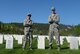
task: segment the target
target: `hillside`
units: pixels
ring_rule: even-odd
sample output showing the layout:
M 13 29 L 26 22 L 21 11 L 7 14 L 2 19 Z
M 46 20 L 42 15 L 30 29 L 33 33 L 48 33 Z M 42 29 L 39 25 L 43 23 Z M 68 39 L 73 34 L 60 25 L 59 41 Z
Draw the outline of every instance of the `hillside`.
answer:
M 24 34 L 24 30 L 23 23 L 4 23 L 0 22 L 0 33 L 5 34 Z M 80 35 L 80 25 L 73 26 L 69 25 L 60 24 L 59 31 L 60 31 L 60 35 Z M 33 34 L 39 34 L 44 35 L 48 35 L 49 24 L 45 23 L 33 23 L 33 27 L 32 25 L 33 30 Z

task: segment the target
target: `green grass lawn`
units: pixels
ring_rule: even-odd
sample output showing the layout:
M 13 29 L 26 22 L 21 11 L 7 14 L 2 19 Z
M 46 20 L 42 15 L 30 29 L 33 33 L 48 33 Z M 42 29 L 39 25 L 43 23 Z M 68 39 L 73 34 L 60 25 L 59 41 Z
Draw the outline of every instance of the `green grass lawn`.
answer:
M 5 44 L 6 46 L 5 42 L 5 40 L 3 44 L 0 44 L 0 54 L 80 54 L 80 49 L 78 50 L 70 50 L 68 46 L 68 42 L 67 44 L 65 40 L 64 44 L 61 46 L 61 51 L 57 51 L 57 47 L 54 39 L 53 43 L 54 41 L 53 45 L 53 49 L 49 50 L 48 47 L 49 49 L 48 40 L 46 38 L 46 44 L 45 42 L 46 46 L 45 48 L 47 48 L 45 50 L 37 49 L 37 43 L 36 39 L 33 39 L 33 50 L 29 50 L 29 43 L 27 46 L 25 50 L 23 52 L 22 47 L 22 45 L 18 45 L 16 40 L 15 42 L 14 40 L 14 49 L 5 49 Z

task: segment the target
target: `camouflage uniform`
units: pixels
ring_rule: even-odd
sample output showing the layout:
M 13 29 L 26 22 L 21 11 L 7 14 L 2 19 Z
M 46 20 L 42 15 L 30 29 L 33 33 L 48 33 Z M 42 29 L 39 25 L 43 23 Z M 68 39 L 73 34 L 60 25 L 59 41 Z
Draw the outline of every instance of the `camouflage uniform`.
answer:
M 25 36 L 23 38 L 23 49 L 26 48 L 27 43 L 28 41 L 30 45 L 30 49 L 32 49 L 32 33 L 31 35 L 32 29 L 32 21 L 33 20 L 29 19 L 26 18 L 24 22 L 24 34 Z M 29 16 L 31 14 L 28 14 L 28 18 Z
M 50 25 L 49 28 L 49 45 L 51 50 L 52 46 L 53 35 L 55 35 L 58 48 L 60 48 L 60 42 L 59 29 L 59 24 L 58 24 L 60 20 L 59 16 L 58 15 L 54 13 L 55 14 L 51 14 L 48 19 Z M 53 8 L 52 11 L 55 11 Z

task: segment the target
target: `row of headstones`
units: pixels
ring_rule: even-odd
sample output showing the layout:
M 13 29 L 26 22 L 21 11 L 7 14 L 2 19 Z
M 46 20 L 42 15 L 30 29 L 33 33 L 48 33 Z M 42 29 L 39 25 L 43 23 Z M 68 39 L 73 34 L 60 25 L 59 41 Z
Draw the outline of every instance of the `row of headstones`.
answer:
M 18 40 L 18 44 L 22 44 L 22 39 L 23 35 L 0 35 L 0 44 L 3 44 L 3 41 L 6 40 L 6 49 L 13 49 L 13 41 L 14 39 L 12 38 L 15 38 L 15 40 Z
M 3 44 L 4 39 L 6 42 L 6 49 L 13 49 L 13 41 L 14 39 L 18 41 L 18 44 L 22 44 L 22 40 L 24 35 L 4 35 L 0 34 L 0 44 Z M 35 35 L 32 37 L 37 37 L 37 35 Z
M 4 39 L 5 41 L 6 39 L 6 49 L 13 49 L 13 38 L 14 36 L 15 40 L 18 40 L 18 44 L 22 44 L 22 37 L 25 35 L 0 35 L 0 44 L 2 44 Z M 70 43 L 70 49 L 79 49 L 80 41 L 80 37 L 67 36 L 60 36 L 60 44 L 63 45 L 64 38 L 66 38 L 67 42 Z M 38 49 L 45 49 L 45 39 L 46 37 L 49 41 L 49 36 L 41 35 L 42 36 L 38 35 L 33 35 L 33 38 L 37 37 L 38 39 L 37 38 L 38 42 L 37 46 L 38 44 Z M 54 39 L 57 39 L 55 37 L 54 35 Z
M 68 36 L 60 36 L 60 45 L 63 45 L 63 42 L 65 38 L 67 41 L 70 45 L 69 44 L 70 49 L 79 49 L 80 41 L 80 37 Z M 38 48 L 41 49 L 45 49 L 45 37 L 49 40 L 49 36 L 42 36 L 38 36 Z M 55 36 L 52 38 L 56 39 Z

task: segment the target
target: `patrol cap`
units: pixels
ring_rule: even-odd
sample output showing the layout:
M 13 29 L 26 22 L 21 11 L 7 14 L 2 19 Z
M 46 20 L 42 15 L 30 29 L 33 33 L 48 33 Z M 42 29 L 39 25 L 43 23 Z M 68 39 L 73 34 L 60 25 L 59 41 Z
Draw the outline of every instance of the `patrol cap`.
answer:
M 26 16 L 30 16 L 31 18 L 31 13 L 27 13 L 29 14 Z
M 51 11 L 55 11 L 55 8 L 53 7 L 52 6 Z

